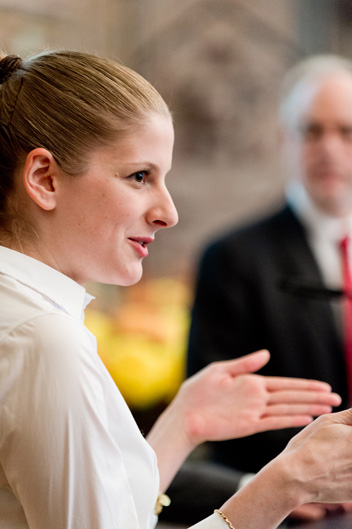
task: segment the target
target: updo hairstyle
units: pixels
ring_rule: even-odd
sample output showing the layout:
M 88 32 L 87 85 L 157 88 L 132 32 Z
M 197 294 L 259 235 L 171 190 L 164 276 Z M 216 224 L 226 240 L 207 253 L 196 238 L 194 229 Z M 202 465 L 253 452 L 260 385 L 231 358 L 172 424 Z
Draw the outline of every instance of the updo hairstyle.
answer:
M 135 126 L 144 121 L 153 113 L 170 116 L 167 105 L 159 94 L 148 81 L 132 70 L 121 64 L 89 54 L 67 51 L 49 51 L 22 60 L 19 56 L 0 54 L 0 228 L 4 229 L 9 218 L 8 198 L 13 190 L 14 176 L 17 168 L 23 164 L 28 153 L 35 148 L 42 147 L 51 152 L 59 166 L 65 173 L 74 176 L 84 172 L 88 165 L 89 155 L 92 150 L 112 143 L 127 133 Z

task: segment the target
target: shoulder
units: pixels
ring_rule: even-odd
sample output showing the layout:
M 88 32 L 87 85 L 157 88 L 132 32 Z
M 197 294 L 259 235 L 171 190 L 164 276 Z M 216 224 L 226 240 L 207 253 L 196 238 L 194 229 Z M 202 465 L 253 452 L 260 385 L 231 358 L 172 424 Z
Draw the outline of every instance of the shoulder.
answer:
M 16 328 L 0 346 L 0 386 L 2 387 L 4 399 L 10 399 L 13 405 L 31 409 L 33 399 L 37 399 L 42 403 L 38 408 L 47 407 L 62 413 L 69 409 L 81 409 L 85 402 L 96 402 L 95 409 L 105 402 L 105 393 L 109 377 L 105 368 L 97 353 L 95 339 L 80 322 L 63 313 L 52 313 L 38 316 L 28 320 Z
M 8 365 L 14 371 L 21 372 L 24 368 L 34 376 L 45 372 L 47 378 L 61 376 L 67 376 L 68 372 L 73 374 L 81 369 L 82 363 L 95 353 L 95 339 L 84 326 L 81 322 L 60 311 L 54 311 L 46 313 L 38 313 L 24 320 L 2 337 L 0 353 L 0 362 L 2 366 Z
M 79 344 L 84 344 L 89 343 L 91 339 L 91 335 L 80 321 L 61 311 L 53 311 L 51 312 L 41 313 L 21 324 L 16 331 L 19 334 L 24 334 L 29 336 L 38 345 L 44 347 L 49 345 L 52 352 L 58 349 L 68 348 L 70 343 L 74 348 Z
M 248 223 L 232 228 L 220 236 L 212 239 L 204 248 L 203 255 L 207 257 L 219 254 L 225 256 L 234 253 L 235 255 L 238 251 L 245 252 L 246 249 L 251 250 L 254 246 L 258 248 L 272 244 L 278 244 L 282 237 L 285 237 L 288 231 L 297 233 L 303 229 L 289 206 L 285 206 L 269 215 L 260 218 Z
M 51 325 L 51 321 L 55 318 L 58 322 L 53 325 L 52 332 L 55 332 L 56 325 L 59 327 L 68 322 L 69 318 L 65 311 L 56 305 L 53 301 L 34 289 L 18 280 L 9 276 L 0 274 L 0 341 L 3 341 L 9 334 L 14 333 L 18 330 L 39 330 L 43 320 L 48 319 L 45 325 Z
M 212 245 L 227 245 L 237 241 L 242 242 L 249 238 L 253 239 L 262 237 L 264 234 L 268 234 L 275 232 L 283 226 L 287 225 L 288 223 L 297 222 L 292 211 L 288 205 L 268 215 L 260 218 L 259 218 L 231 229 L 221 237 L 213 241 Z

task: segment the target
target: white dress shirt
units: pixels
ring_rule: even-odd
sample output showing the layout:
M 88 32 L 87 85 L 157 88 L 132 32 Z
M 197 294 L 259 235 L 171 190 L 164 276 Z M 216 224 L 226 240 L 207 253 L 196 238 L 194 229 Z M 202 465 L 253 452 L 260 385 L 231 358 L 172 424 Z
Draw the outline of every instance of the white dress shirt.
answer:
M 141 434 L 125 402 L 97 354 L 95 339 L 83 324 L 83 310 L 88 300 L 85 289 L 64 275 L 36 260 L 0 246 L 0 529 L 149 529 L 155 525 L 154 507 L 158 493 L 159 481 L 155 454 Z
M 341 254 L 339 248 L 339 243 L 344 236 L 348 236 L 352 239 L 352 215 L 344 217 L 335 217 L 327 215 L 318 209 L 312 201 L 302 185 L 296 182 L 288 188 L 287 195 L 289 203 L 297 216 L 306 229 L 309 244 L 320 269 L 325 284 L 328 288 L 339 289 L 342 287 L 342 273 Z M 350 250 L 349 258 L 352 265 L 352 253 Z
M 0 246 L 0 529 L 151 529 L 157 522 L 154 509 L 159 487 L 159 479 L 155 453 L 144 439 L 120 393 L 97 354 L 95 337 L 83 325 L 84 309 L 91 298 L 81 286 L 54 269 L 32 258 Z M 198 525 L 203 529 L 214 529 L 227 527 L 219 517 L 214 515 Z

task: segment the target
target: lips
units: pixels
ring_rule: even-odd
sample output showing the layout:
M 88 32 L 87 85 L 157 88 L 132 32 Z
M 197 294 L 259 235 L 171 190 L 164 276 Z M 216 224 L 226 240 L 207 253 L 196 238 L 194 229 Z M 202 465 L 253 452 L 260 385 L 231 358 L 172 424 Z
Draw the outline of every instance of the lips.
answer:
M 148 250 L 147 245 L 153 242 L 154 238 L 150 237 L 137 237 L 135 238 L 128 238 L 128 239 L 133 247 L 135 249 L 139 256 L 143 258 L 148 256 Z

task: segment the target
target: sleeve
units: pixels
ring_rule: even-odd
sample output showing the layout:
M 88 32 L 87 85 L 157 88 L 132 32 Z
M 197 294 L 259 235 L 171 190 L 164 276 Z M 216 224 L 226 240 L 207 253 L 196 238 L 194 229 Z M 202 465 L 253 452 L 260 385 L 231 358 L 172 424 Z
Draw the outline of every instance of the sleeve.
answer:
M 110 434 L 105 401 L 103 373 L 97 356 L 92 354 L 92 346 L 83 328 L 75 321 L 66 316 L 54 314 L 37 317 L 14 331 L 1 349 L 0 378 L 2 386 L 1 429 L 0 453 L 2 466 L 11 488 L 22 506 L 29 526 L 38 529 L 113 529 L 140 528 L 131 495 L 121 452 Z
M 215 513 L 193 526 L 188 529 L 228 529 L 228 525 L 226 523 L 218 514 Z

